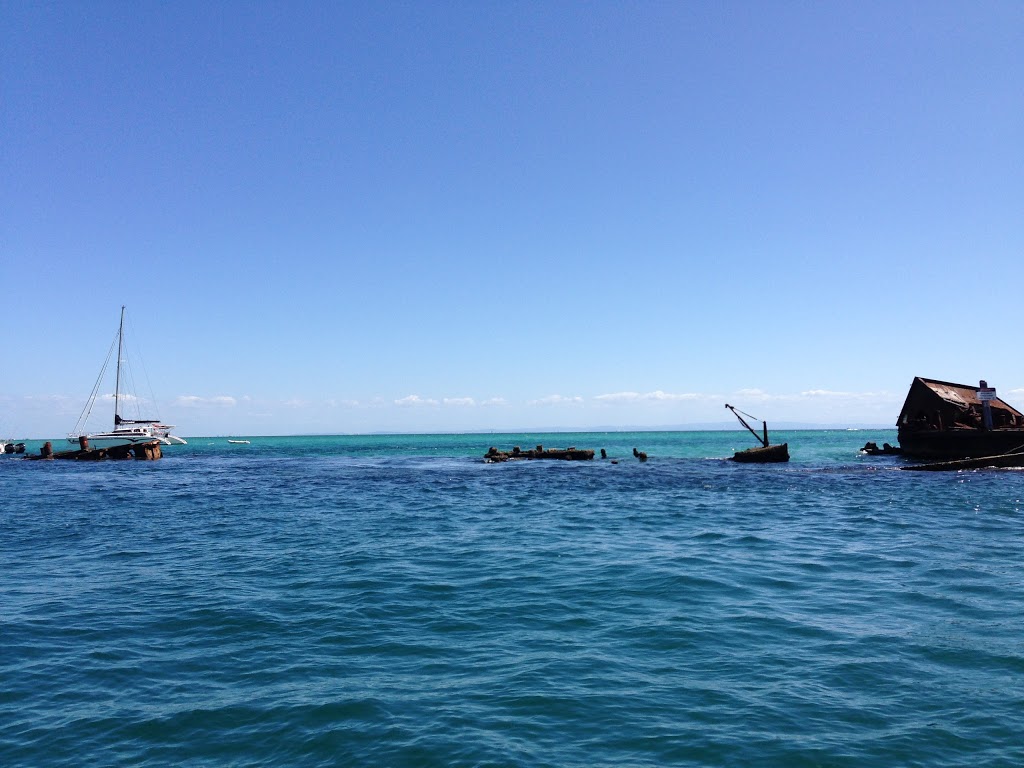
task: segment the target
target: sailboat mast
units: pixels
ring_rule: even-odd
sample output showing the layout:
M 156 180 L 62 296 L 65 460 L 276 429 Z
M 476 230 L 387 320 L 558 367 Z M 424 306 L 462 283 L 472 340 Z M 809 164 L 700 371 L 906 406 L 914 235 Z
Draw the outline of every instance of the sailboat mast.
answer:
M 121 372 L 122 355 L 123 345 L 123 323 L 124 319 L 125 305 L 122 305 L 121 310 L 118 341 L 118 351 L 115 386 L 115 403 L 114 428 L 116 429 L 120 423 L 119 408 L 119 399 Z

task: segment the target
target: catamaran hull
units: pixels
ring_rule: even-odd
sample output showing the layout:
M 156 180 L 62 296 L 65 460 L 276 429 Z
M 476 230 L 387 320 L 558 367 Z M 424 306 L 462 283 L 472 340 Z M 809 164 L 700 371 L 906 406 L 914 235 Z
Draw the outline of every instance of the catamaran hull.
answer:
M 172 445 L 171 440 L 166 437 L 149 434 L 118 435 L 112 434 L 85 435 L 91 448 L 97 449 L 140 444 L 156 441 L 164 445 Z M 68 436 L 68 442 L 78 446 L 80 441 L 78 436 Z M 181 438 L 174 438 L 175 441 Z

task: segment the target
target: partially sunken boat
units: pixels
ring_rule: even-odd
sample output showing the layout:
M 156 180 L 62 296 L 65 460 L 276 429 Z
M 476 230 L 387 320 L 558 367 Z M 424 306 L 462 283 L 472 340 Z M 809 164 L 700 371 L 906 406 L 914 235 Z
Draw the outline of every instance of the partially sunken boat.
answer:
M 535 447 L 537 448 L 524 451 L 518 446 L 513 447 L 511 452 L 500 451 L 495 447 L 490 447 L 483 460 L 488 463 L 495 463 L 518 460 L 564 460 L 571 461 L 592 460 L 594 456 L 594 449 L 578 449 L 574 447 L 563 449 L 545 449 L 541 444 Z
M 734 454 L 733 460 L 742 463 L 780 463 L 789 461 L 788 443 L 770 445 L 766 421 L 762 421 L 763 434 L 759 435 L 744 419 L 743 415 L 756 421 L 756 418 L 737 409 L 729 404 L 725 404 L 726 408 L 731 410 L 743 426 L 761 442 L 761 446 L 739 451 Z
M 734 461 L 742 463 L 780 463 L 789 461 L 788 443 L 749 448 L 745 450 L 736 452 L 732 458 Z
M 943 460 L 990 457 L 1017 453 L 1024 448 L 1024 415 L 997 397 L 995 389 L 982 380 L 977 387 L 917 377 L 913 381 L 898 420 L 898 439 L 904 454 L 912 458 Z
M 39 455 L 30 455 L 25 458 L 37 460 L 64 460 L 87 461 L 122 460 L 134 459 L 139 460 L 157 460 L 162 458 L 161 443 L 155 439 L 148 442 L 128 443 L 100 448 L 95 448 L 91 446 L 87 437 L 83 436 L 79 438 L 79 449 L 55 452 L 50 441 L 45 442 L 40 451 Z

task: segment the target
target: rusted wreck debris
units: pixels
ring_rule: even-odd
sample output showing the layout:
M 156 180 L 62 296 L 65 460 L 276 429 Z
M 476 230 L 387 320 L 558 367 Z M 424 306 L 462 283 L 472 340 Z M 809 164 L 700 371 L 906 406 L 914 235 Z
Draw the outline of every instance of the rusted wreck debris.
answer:
M 903 452 L 901 448 L 893 446 L 886 442 L 880 449 L 876 442 L 867 442 L 860 452 L 871 456 L 882 455 L 899 455 Z
M 1024 414 L 997 397 L 995 389 L 982 380 L 975 386 L 915 377 L 898 420 L 898 438 L 904 454 L 914 459 L 953 460 L 965 458 L 988 457 L 1015 453 L 1024 446 Z
M 66 460 L 89 461 L 116 460 L 157 460 L 162 458 L 162 451 L 159 442 L 155 440 L 150 442 L 122 445 L 105 448 L 90 448 L 88 439 L 83 436 L 79 438 L 80 449 L 54 453 L 51 442 L 47 441 L 40 450 L 40 456 L 26 456 L 26 458 L 41 460 Z
M 564 449 L 545 449 L 541 444 L 534 449 L 524 451 L 518 446 L 513 447 L 511 452 L 500 451 L 495 447 L 490 447 L 483 461 L 490 463 L 495 463 L 513 460 L 536 460 L 543 459 L 576 461 L 593 460 L 595 451 L 591 449 L 578 449 L 574 446 Z

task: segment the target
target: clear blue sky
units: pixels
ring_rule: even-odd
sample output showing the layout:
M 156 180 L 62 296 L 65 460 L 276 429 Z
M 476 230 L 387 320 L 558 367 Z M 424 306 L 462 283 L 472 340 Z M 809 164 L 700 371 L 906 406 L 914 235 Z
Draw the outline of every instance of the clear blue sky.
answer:
M 676 425 L 730 420 L 724 401 L 772 421 L 893 424 L 913 375 L 973 383 L 984 377 L 1018 408 L 1024 403 L 1024 2 L 894 2 L 36 3 L 2 0 L 0 6 L 0 429 L 31 436 L 60 436 L 74 425 L 126 303 L 161 416 L 185 435 Z

